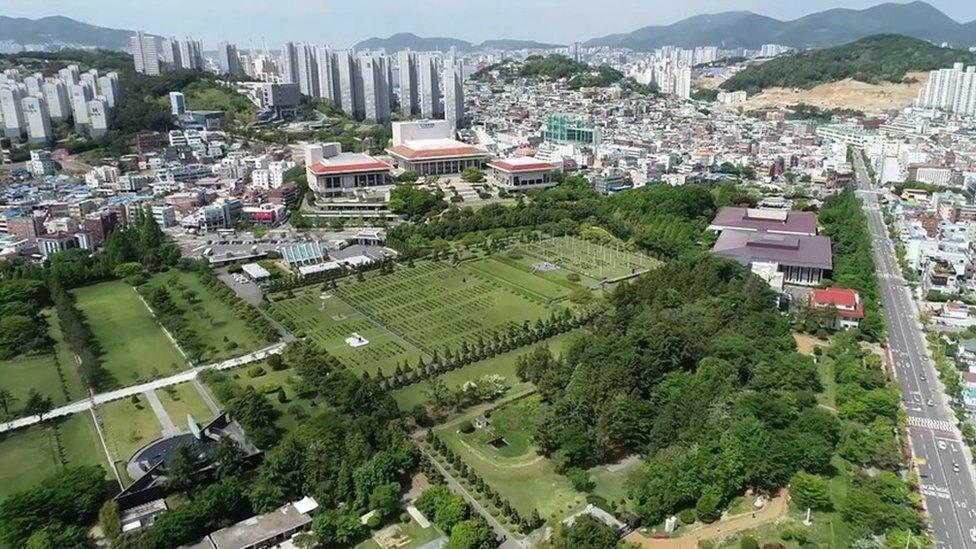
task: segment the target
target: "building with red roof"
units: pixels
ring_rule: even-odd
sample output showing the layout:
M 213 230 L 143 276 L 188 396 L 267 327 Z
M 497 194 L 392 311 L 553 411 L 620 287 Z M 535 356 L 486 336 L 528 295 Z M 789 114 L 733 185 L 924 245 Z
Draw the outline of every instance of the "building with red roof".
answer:
M 829 287 L 822 289 L 814 289 L 809 296 L 810 307 L 816 309 L 827 310 L 831 313 L 825 321 L 825 327 L 829 329 L 845 329 L 859 326 L 860 321 L 864 316 L 863 304 L 857 290 L 841 288 Z
M 305 152 L 306 175 L 309 187 L 316 195 L 325 198 L 333 198 L 338 196 L 354 194 L 357 189 L 392 185 L 391 166 L 366 154 L 342 152 L 340 143 L 306 144 Z
M 499 187 L 509 192 L 519 192 L 532 189 L 552 187 L 558 184 L 551 178 L 554 167 L 552 163 L 531 157 L 516 157 L 512 158 L 492 160 L 488 163 L 489 173 L 489 180 Z
M 395 166 L 406 171 L 412 171 L 422 175 L 438 175 L 457 174 L 469 167 L 481 168 L 489 156 L 487 152 L 481 149 L 454 139 L 454 129 L 446 120 L 421 120 L 423 121 L 392 122 L 393 138 L 392 146 L 385 151 L 393 158 Z

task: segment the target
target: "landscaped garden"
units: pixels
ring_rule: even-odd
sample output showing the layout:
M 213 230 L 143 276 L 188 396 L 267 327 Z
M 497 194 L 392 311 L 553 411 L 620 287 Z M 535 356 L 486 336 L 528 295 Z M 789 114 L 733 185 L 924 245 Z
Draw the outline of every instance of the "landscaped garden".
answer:
M 536 512 L 545 520 L 556 522 L 586 505 L 585 496 L 574 489 L 569 479 L 557 473 L 553 462 L 537 453 L 532 441 L 532 434 L 535 429 L 536 412 L 540 404 L 538 396 L 531 395 L 504 404 L 487 414 L 487 425 L 480 425 L 481 411 L 474 411 L 435 429 L 435 434 L 491 487 L 513 506 L 523 516 L 527 517 Z
M 514 249 L 551 265 L 599 280 L 620 278 L 655 268 L 662 263 L 658 260 L 626 249 L 622 243 L 599 244 L 574 236 L 561 236 L 535 241 L 518 243 Z

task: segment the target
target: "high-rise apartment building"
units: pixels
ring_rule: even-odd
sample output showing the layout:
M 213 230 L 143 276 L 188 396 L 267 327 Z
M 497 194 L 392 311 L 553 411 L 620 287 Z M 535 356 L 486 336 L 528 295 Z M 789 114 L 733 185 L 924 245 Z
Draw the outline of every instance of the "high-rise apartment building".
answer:
M 2 114 L 4 134 L 5 137 L 13 139 L 20 139 L 25 131 L 25 124 L 22 103 L 23 96 L 19 87 L 13 86 L 0 87 L 0 114 Z
M 330 100 L 338 107 L 340 102 L 339 79 L 337 70 L 335 53 L 329 48 L 320 46 L 316 48 L 316 64 L 318 72 L 318 81 L 319 97 Z
M 22 108 L 26 124 L 29 141 L 33 143 L 48 143 L 53 137 L 50 115 L 44 98 L 36 96 L 29 96 L 22 99 Z
M 178 67 L 187 70 L 203 70 L 204 64 L 202 54 L 202 42 L 187 37 L 177 41 L 179 52 L 179 60 Z
M 140 31 L 130 38 L 130 44 L 132 51 L 136 72 L 151 75 L 160 75 L 160 63 L 158 47 L 156 38 L 152 36 L 144 34 Z
M 69 87 L 69 93 L 74 123 L 76 128 L 80 129 L 90 124 L 88 109 L 88 103 L 93 99 L 94 95 L 91 88 L 84 82 L 79 82 L 78 84 L 74 84 Z
M 98 78 L 98 95 L 105 99 L 109 107 L 114 109 L 118 101 L 120 91 L 118 73 L 112 72 Z
M 90 125 L 89 133 L 91 137 L 96 138 L 106 135 L 111 122 L 111 111 L 106 101 L 103 99 L 96 98 L 89 101 L 88 106 Z
M 42 90 L 46 101 L 50 116 L 53 121 L 59 122 L 64 120 L 71 116 L 71 107 L 68 94 L 68 90 L 64 81 L 59 79 L 46 82 L 42 85 Z
M 282 83 L 298 83 L 298 68 L 297 51 L 295 46 L 291 41 L 282 46 L 281 79 Z
M 363 99 L 363 119 L 379 123 L 389 122 L 391 118 L 391 102 L 388 60 L 384 53 L 363 53 L 358 56 L 359 72 L 362 83 L 361 87 Z
M 443 105 L 444 119 L 449 122 L 455 130 L 463 126 L 465 117 L 464 112 L 463 67 L 459 59 L 450 57 L 445 60 L 443 72 Z
M 339 100 L 338 105 L 348 117 L 355 118 L 363 112 L 361 82 L 358 65 L 352 52 L 348 50 L 336 51 L 335 56 L 339 81 Z
M 397 53 L 399 75 L 398 73 L 399 87 L 399 101 L 400 111 L 404 116 L 409 117 L 420 113 L 419 88 L 417 60 L 416 54 L 409 50 L 404 50 Z
M 222 74 L 227 74 L 237 77 L 244 75 L 244 70 L 241 61 L 240 55 L 237 49 L 236 45 L 226 42 L 222 42 L 218 44 L 217 53 L 217 63 Z
M 433 119 L 443 117 L 441 98 L 440 71 L 440 55 L 433 53 L 424 53 L 417 56 L 417 60 L 419 79 L 419 99 L 421 115 L 425 118 Z
M 319 75 L 317 66 L 315 46 L 307 44 L 299 44 L 295 46 L 295 57 L 297 69 L 297 80 L 301 94 L 311 97 L 320 97 L 319 88 Z
M 955 63 L 953 67 L 931 71 L 928 80 L 920 89 L 914 105 L 919 108 L 937 110 L 960 115 L 976 116 L 976 66 L 964 67 L 964 63 Z

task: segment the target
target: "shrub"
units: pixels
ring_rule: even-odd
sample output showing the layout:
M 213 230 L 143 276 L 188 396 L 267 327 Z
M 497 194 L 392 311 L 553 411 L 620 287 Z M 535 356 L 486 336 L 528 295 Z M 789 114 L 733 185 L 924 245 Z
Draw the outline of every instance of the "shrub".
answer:
M 590 493 L 586 495 L 586 499 L 587 503 L 608 511 L 610 511 L 608 501 L 602 496 Z
M 683 510 L 678 513 L 678 518 L 682 525 L 686 525 L 693 524 L 696 520 L 696 515 L 694 509 L 689 508 Z
M 463 421 L 459 426 L 459 430 L 461 433 L 468 434 L 473 433 L 475 429 L 473 425 L 470 421 Z
M 581 279 L 580 275 L 574 272 L 571 272 L 566 275 L 567 280 L 571 281 L 572 282 L 579 282 Z
M 247 371 L 248 376 L 252 378 L 256 378 L 265 375 L 265 371 L 260 365 L 251 366 Z
M 758 541 L 754 538 L 750 536 L 746 536 L 741 539 L 740 544 L 740 549 L 759 549 L 760 547 Z
M 400 522 L 404 524 L 408 524 L 412 521 L 412 517 L 409 513 L 405 512 L 400 514 L 399 518 Z
M 266 360 L 266 362 L 270 368 L 274 371 L 280 371 L 286 369 L 288 366 L 285 364 L 280 355 L 270 355 Z
M 376 529 L 382 524 L 382 520 L 379 514 L 374 514 L 368 518 L 365 525 L 371 529 Z
M 565 472 L 575 490 L 582 492 L 589 492 L 593 490 L 595 486 L 588 473 L 584 470 L 577 468 L 571 468 Z

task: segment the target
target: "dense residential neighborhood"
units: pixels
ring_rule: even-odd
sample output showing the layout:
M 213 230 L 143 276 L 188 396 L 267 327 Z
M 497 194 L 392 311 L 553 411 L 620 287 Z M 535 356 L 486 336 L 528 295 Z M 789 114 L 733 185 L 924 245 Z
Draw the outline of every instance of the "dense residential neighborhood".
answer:
M 820 12 L 787 23 L 769 18 L 746 38 L 722 21 L 757 26 L 750 12 L 718 14 L 562 45 L 529 40 L 468 41 L 400 33 L 342 48 L 311 41 L 299 28 L 272 28 L 281 46 L 171 35 L 103 28 L 65 18 L 1 20 L 0 71 L 0 547 L 241 549 L 353 547 L 358 549 L 619 548 L 976 548 L 976 247 L 976 45 L 957 22 L 925 3 Z M 861 17 L 871 17 L 873 34 L 849 29 Z M 904 24 L 925 12 L 926 30 Z

